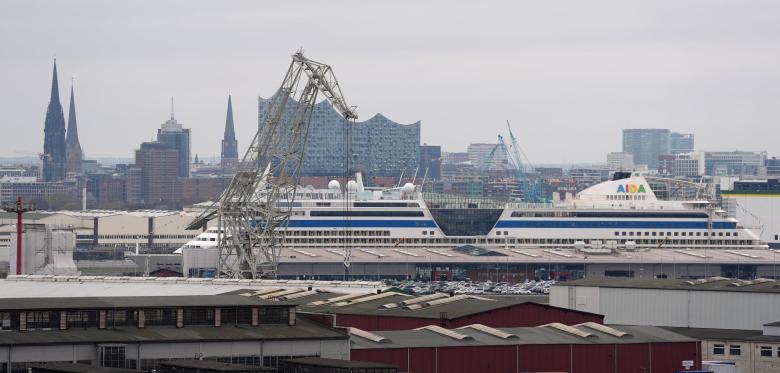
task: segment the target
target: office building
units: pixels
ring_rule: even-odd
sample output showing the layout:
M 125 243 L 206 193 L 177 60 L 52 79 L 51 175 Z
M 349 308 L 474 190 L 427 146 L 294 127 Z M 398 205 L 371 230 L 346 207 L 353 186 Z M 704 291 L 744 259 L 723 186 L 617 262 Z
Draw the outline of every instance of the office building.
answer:
M 628 171 L 632 170 L 634 166 L 633 155 L 629 153 L 621 152 L 612 152 L 607 154 L 607 165 L 610 171 Z
M 360 171 L 367 176 L 398 176 L 403 172 L 412 174 L 417 167 L 419 160 L 420 132 L 420 121 L 406 125 L 395 122 L 379 113 L 366 121 L 349 124 L 327 100 L 316 104 L 312 112 L 301 171 L 301 176 L 327 176 L 344 175 L 347 171 L 347 131 L 349 126 L 351 155 L 349 155 L 349 171 Z M 290 100 L 287 105 L 283 114 L 281 123 L 286 130 L 291 127 L 290 119 L 297 107 L 297 102 Z M 261 126 L 273 99 L 258 98 L 259 119 Z
M 772 157 L 771 159 L 767 159 L 765 160 L 765 164 L 767 175 L 767 177 L 771 177 L 775 178 L 780 177 L 780 159 L 777 159 L 777 157 Z
M 692 152 L 688 153 L 677 154 L 673 160 L 672 171 L 671 173 L 675 176 L 682 177 L 700 177 L 705 175 L 705 161 L 703 152 Z
M 753 176 L 766 177 L 766 168 L 765 163 L 767 152 L 743 151 L 732 151 L 728 152 L 722 151 L 710 151 L 704 153 L 705 161 L 705 171 L 706 175 L 715 176 Z
M 694 134 L 687 134 L 672 132 L 670 135 L 670 153 L 673 154 L 689 153 L 694 151 Z
M 420 146 L 419 171 L 421 175 L 427 175 L 428 180 L 437 180 L 441 178 L 441 146 L 435 146 L 424 144 Z
M 722 207 L 732 216 L 736 217 L 744 225 L 751 228 L 755 232 L 773 249 L 780 249 L 780 200 L 780 180 L 776 179 L 754 180 L 734 181 L 731 186 L 721 187 Z
M 47 110 L 44 131 L 45 134 L 43 156 L 43 181 L 48 182 L 55 182 L 65 180 L 65 167 L 66 155 L 65 136 L 66 132 L 64 116 L 59 94 L 57 68 L 55 59 L 54 64 L 52 81 L 50 99 Z
M 176 171 L 176 176 L 181 177 L 189 177 L 191 174 L 190 164 L 191 160 L 191 136 L 190 129 L 182 128 L 182 124 L 176 121 L 172 107 L 171 118 L 161 125 L 163 126 L 158 130 L 157 141 L 169 148 L 176 150 L 178 157 L 178 165 Z
M 81 174 L 83 157 L 82 149 L 79 141 L 75 108 L 75 100 L 73 87 L 71 87 L 68 126 L 66 136 L 66 164 L 65 168 L 67 173 Z
M 77 196 L 77 184 L 75 181 L 41 182 L 37 181 L 35 177 L 5 177 L 0 179 L 0 203 L 8 203 L 16 201 L 17 197 L 20 196 L 26 201 L 33 201 L 38 203 L 49 202 L 62 203 Z M 39 206 L 39 208 L 45 208 L 49 206 Z
M 238 162 L 238 157 L 237 142 L 235 132 L 232 105 L 232 96 L 229 95 L 226 120 L 221 150 L 221 167 L 229 169 L 234 169 Z
M 635 164 L 641 164 L 646 165 L 652 169 L 657 169 L 659 155 L 670 154 L 670 130 L 666 129 L 623 129 L 623 136 L 622 151 L 633 155 Z
M 504 170 L 508 168 L 508 159 L 506 149 L 499 144 L 479 143 L 468 144 L 467 151 L 469 160 L 473 166 L 481 170 Z
M 146 142 L 141 144 L 140 149 L 136 150 L 135 155 L 135 166 L 141 170 L 140 186 L 141 192 L 141 203 L 148 205 L 153 205 L 166 202 L 171 202 L 175 200 L 175 188 L 177 176 L 177 172 L 181 170 L 181 162 L 179 162 L 179 151 L 160 142 Z M 189 163 L 186 168 L 189 170 Z

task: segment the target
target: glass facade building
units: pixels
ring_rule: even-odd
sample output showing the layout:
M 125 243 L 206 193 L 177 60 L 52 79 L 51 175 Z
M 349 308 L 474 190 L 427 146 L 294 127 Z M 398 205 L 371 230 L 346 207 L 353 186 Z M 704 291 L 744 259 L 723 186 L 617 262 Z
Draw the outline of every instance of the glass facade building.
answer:
M 349 124 L 326 100 L 316 104 L 312 113 L 301 172 L 301 176 L 326 176 L 343 175 L 347 170 L 347 130 L 349 134 L 351 149 L 350 172 L 360 171 L 369 176 L 398 176 L 405 170 L 406 174 L 413 174 L 418 165 L 420 146 L 420 121 L 410 124 L 400 124 L 378 114 L 365 121 Z M 291 125 L 290 120 L 298 104 L 291 100 L 287 104 L 280 123 L 283 127 L 282 134 L 289 134 Z M 259 98 L 258 107 L 259 122 L 261 125 L 272 103 L 272 99 Z
M 624 129 L 623 134 L 622 151 L 633 155 L 634 164 L 643 164 L 652 169 L 657 169 L 659 161 L 658 160 L 660 155 L 670 154 L 670 140 L 671 132 L 667 129 Z

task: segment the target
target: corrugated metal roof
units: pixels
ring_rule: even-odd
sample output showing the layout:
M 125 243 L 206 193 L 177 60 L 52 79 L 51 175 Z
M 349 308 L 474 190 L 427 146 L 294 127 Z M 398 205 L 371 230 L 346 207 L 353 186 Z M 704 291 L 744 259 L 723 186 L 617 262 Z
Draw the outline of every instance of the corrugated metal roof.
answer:
M 776 343 L 780 342 L 780 336 L 764 335 L 761 330 L 718 329 L 708 328 L 696 328 L 674 327 L 665 327 L 667 330 L 696 339 L 704 340 L 725 341 L 744 341 L 767 342 L 772 342 Z
M 42 331 L 7 331 L 0 333 L 0 345 L 74 344 L 117 343 L 191 342 L 269 340 L 285 340 L 306 339 L 310 340 L 331 339 L 347 339 L 348 335 L 342 331 L 300 318 L 298 318 L 295 326 L 283 325 L 261 325 L 256 327 L 236 325 L 218 327 L 208 326 L 188 326 L 184 328 L 166 327 L 153 327 L 141 328 L 129 327 L 99 330 L 95 329 L 78 329 Z
M 552 286 L 580 286 L 614 288 L 653 289 L 672 290 L 687 290 L 742 292 L 775 293 L 780 294 L 780 287 L 776 281 L 757 282 L 753 284 L 747 285 L 736 286 L 735 283 L 742 283 L 734 279 L 714 279 L 710 281 L 698 283 L 694 281 L 682 279 L 649 279 L 627 278 L 610 278 L 590 278 L 567 282 L 559 283 Z
M 284 305 L 291 306 L 295 303 L 280 302 L 264 300 L 256 297 L 246 297 L 238 295 L 219 295 L 199 296 L 144 296 L 122 297 L 76 297 L 54 298 L 0 298 L 0 310 L 46 310 L 69 309 L 103 309 L 126 308 L 157 308 L 180 307 L 228 307 L 239 306 Z
M 610 325 L 614 329 L 620 330 L 629 334 L 623 337 L 618 337 L 590 329 L 586 330 L 594 336 L 586 338 L 581 337 L 552 328 L 540 327 L 497 328 L 502 331 L 517 336 L 517 338 L 506 339 L 481 332 L 475 329 L 466 328 L 458 329 L 459 333 L 469 335 L 469 339 L 456 339 L 422 330 L 384 331 L 373 331 L 371 332 L 389 340 L 381 343 L 373 342 L 369 340 L 352 338 L 352 349 L 378 349 L 438 347 L 516 345 L 575 344 L 625 344 L 648 343 L 677 342 L 694 342 L 698 340 L 660 327 L 644 326 Z
M 28 276 L 20 279 L 10 275 L 8 279 L 0 280 L 0 298 L 71 297 L 132 296 L 170 296 L 226 294 L 233 292 L 239 293 L 270 288 L 285 288 L 302 287 L 343 293 L 366 292 L 374 292 L 378 289 L 383 290 L 386 286 L 378 282 L 360 282 L 344 283 L 337 281 L 330 281 L 238 280 L 136 277 L 84 276 Z
M 547 297 L 541 296 L 519 296 L 467 297 L 455 302 L 414 309 L 407 309 L 403 307 L 389 308 L 382 308 L 383 305 L 405 301 L 413 298 L 401 293 L 378 299 L 340 306 L 332 304 L 316 305 L 311 302 L 334 297 L 334 294 L 324 294 L 296 299 L 299 304 L 298 310 L 301 312 L 343 314 L 370 315 L 440 319 L 453 319 L 526 303 L 532 303 L 537 304 L 541 307 L 547 307 L 558 308 L 542 304 L 547 302 Z

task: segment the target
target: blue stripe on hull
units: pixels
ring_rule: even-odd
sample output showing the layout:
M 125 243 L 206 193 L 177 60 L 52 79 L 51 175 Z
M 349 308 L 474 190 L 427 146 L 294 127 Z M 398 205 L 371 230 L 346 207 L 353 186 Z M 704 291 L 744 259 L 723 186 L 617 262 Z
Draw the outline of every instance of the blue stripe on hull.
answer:
M 536 221 L 518 220 L 503 220 L 496 223 L 496 228 L 585 228 L 596 229 L 600 228 L 621 229 L 700 229 L 705 230 L 709 227 L 707 222 L 663 221 L 558 221 L 540 220 Z M 731 222 L 712 222 L 712 229 L 736 229 L 736 224 Z
M 331 220 L 310 220 L 290 220 L 287 227 L 294 228 L 342 228 L 347 227 L 348 223 L 350 227 L 355 228 L 436 228 L 436 224 L 431 220 L 359 220 L 353 219 L 349 221 L 343 219 Z

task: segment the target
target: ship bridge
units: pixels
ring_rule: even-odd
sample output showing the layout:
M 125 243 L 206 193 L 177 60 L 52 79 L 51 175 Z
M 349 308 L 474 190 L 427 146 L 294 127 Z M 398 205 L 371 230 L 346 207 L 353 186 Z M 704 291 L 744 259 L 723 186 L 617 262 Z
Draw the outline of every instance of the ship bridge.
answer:
M 423 193 L 422 197 L 439 228 L 448 236 L 486 236 L 495 225 L 506 206 L 506 202 L 487 198 L 461 196 L 457 195 L 430 193 Z

